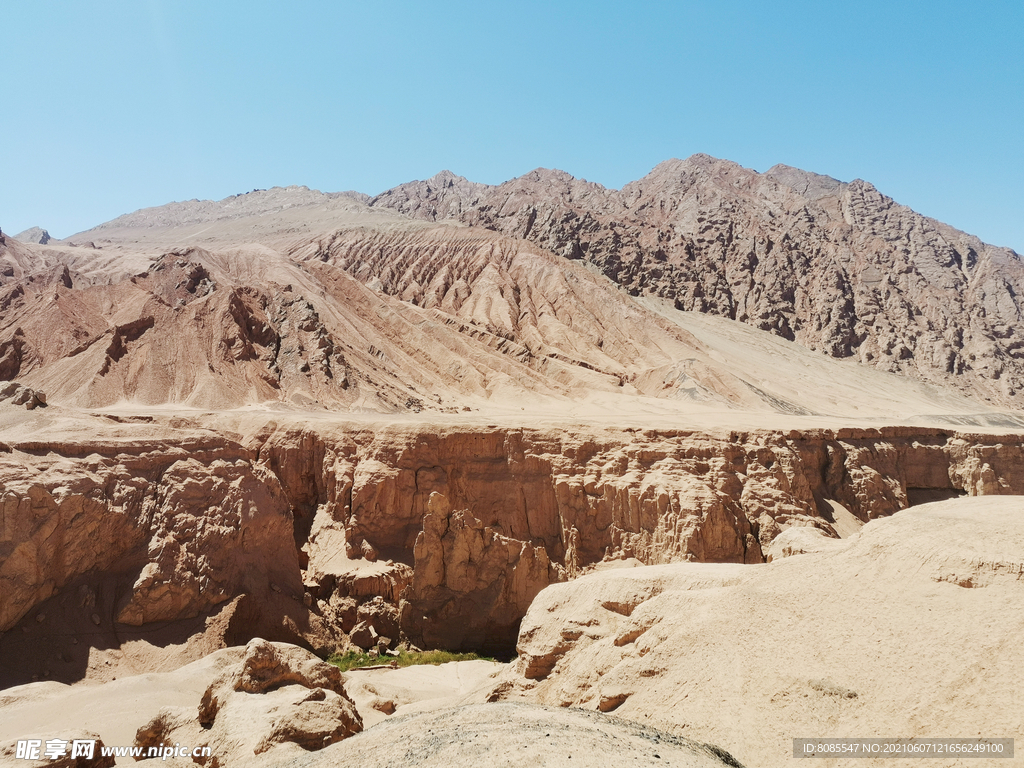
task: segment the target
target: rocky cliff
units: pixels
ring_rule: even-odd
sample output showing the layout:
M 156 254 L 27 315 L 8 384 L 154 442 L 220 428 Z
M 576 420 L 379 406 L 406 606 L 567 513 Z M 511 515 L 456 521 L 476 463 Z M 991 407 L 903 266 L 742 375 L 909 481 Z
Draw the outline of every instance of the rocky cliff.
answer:
M 69 626 L 114 648 L 176 623 L 182 633 L 206 633 L 211 643 L 246 640 L 255 633 L 331 651 L 361 624 L 371 638 L 408 639 L 418 645 L 510 651 L 520 618 L 543 586 L 577 576 L 599 562 L 632 558 L 651 564 L 685 561 L 763 563 L 770 543 L 786 527 L 809 526 L 835 537 L 922 499 L 1024 492 L 1024 447 L 1018 437 L 903 428 L 733 433 L 375 424 L 311 427 L 266 422 L 245 436 L 207 419 L 205 426 L 182 419 L 120 423 L 98 416 L 73 428 L 106 435 L 102 440 L 40 440 L 30 426 L 0 456 L 3 489 L 0 588 L 4 595 L 0 647 L 9 658 L 35 659 L 5 668 L 11 682 L 35 676 L 103 676 L 81 649 L 69 644 Z

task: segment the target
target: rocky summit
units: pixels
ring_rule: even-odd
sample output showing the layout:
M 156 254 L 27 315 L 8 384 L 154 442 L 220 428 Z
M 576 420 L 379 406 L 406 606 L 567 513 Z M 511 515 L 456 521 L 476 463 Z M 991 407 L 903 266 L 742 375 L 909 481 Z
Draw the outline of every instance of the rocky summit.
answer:
M 0 234 L 0 655 L 0 756 L 27 767 L 31 744 L 91 742 L 95 758 L 66 755 L 65 765 L 381 765 L 780 765 L 792 759 L 792 737 L 1021 736 L 1017 655 L 1024 450 L 1022 257 L 910 211 L 859 179 L 848 183 L 781 165 L 762 173 L 703 155 L 668 161 L 617 191 L 546 169 L 491 187 L 446 172 L 375 195 L 287 187 L 135 211 L 64 240 Z M 478 653 L 497 661 L 424 655 L 426 651 Z
M 675 307 L 734 319 L 837 358 L 846 358 L 929 381 L 950 383 L 991 401 L 1019 406 L 1022 387 L 1021 257 L 1009 249 L 997 248 L 902 206 L 861 179 L 847 183 L 779 164 L 762 174 L 704 154 L 681 160 L 667 160 L 643 178 L 615 191 L 544 168 L 497 186 L 474 185 L 445 171 L 429 180 L 403 185 L 373 198 L 371 203 L 431 221 L 456 220 L 531 241 L 564 257 L 589 263 L 633 296 L 650 295 L 669 299 Z

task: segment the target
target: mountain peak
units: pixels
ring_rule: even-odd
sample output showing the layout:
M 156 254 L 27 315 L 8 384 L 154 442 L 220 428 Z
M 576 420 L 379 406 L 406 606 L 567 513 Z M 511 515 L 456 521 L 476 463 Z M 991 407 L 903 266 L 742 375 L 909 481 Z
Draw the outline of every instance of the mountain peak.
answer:
M 450 186 L 457 185 L 461 183 L 472 184 L 467 178 L 454 173 L 450 170 L 444 169 L 437 173 L 425 181 L 432 186 Z
M 567 172 L 557 169 L 551 169 L 542 167 L 538 167 L 519 178 L 540 181 L 552 181 L 567 182 L 576 181 L 575 177 Z
M 37 226 L 28 229 L 14 236 L 14 239 L 25 243 L 46 245 L 52 238 L 49 233 L 44 229 Z

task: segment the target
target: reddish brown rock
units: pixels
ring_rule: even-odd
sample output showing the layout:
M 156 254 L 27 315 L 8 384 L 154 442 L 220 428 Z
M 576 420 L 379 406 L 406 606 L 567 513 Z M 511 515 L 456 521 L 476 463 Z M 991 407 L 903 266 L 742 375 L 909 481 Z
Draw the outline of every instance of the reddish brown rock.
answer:
M 515 633 L 519 620 L 536 594 L 550 583 L 564 579 L 563 570 L 551 562 L 544 547 L 512 539 L 485 525 L 468 510 L 451 511 L 447 498 L 436 492 L 430 496 L 422 531 L 417 537 L 414 549 L 415 565 L 412 585 L 403 594 L 400 608 L 402 632 L 416 644 L 425 647 L 492 650 L 507 647 L 510 635 Z

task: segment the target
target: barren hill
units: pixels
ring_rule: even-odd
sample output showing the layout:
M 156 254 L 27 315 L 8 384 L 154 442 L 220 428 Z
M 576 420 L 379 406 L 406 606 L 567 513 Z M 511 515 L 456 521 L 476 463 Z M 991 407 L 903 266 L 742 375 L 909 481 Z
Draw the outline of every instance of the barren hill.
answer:
M 633 413 L 638 419 L 723 412 L 756 412 L 811 416 L 968 424 L 1016 424 L 1015 417 L 991 413 L 991 406 L 956 392 L 808 353 L 801 346 L 725 321 L 721 326 L 665 303 L 633 296 L 578 260 L 568 260 L 525 239 L 451 222 L 429 223 L 369 205 L 352 193 L 326 195 L 302 187 L 253 192 L 218 202 L 187 202 L 136 212 L 72 238 L 90 245 L 0 243 L 0 373 L 47 392 L 54 403 L 105 408 L 124 401 L 220 409 L 273 403 L 294 408 L 384 411 L 526 411 L 588 416 Z M 486 188 L 445 178 L 451 191 L 473 197 Z M 611 194 L 563 175 L 562 182 L 582 188 L 579 196 Z
M 1018 253 L 993 246 L 902 206 L 860 179 L 848 183 L 781 165 L 761 174 L 733 163 L 697 154 L 689 159 L 665 161 L 644 178 L 613 191 L 562 172 L 540 169 L 497 186 L 474 185 L 445 171 L 427 181 L 406 184 L 374 197 L 370 204 L 432 221 L 452 219 L 530 240 L 553 252 L 594 265 L 631 294 L 668 298 L 680 309 L 695 310 L 735 319 L 838 358 L 849 358 L 928 381 L 949 382 L 994 402 L 1019 405 L 1024 387 L 1024 335 L 1019 297 L 1024 289 L 1024 266 Z

